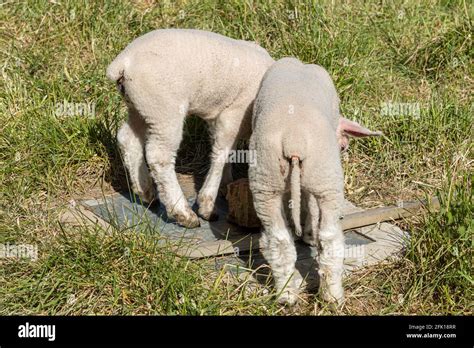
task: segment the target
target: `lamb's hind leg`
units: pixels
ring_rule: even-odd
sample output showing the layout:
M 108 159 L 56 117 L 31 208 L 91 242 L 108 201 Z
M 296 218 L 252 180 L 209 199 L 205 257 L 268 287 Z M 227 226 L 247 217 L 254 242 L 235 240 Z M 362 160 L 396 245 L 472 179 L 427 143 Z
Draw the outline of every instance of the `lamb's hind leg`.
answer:
M 344 295 L 342 284 L 344 253 L 344 237 L 340 222 L 340 218 L 342 211 L 342 207 L 343 197 L 342 193 L 332 193 L 326 193 L 321 195 L 318 201 L 321 215 L 320 224 L 319 239 L 322 249 L 320 253 L 319 262 L 320 288 L 322 296 L 327 302 L 342 302 Z
M 257 214 L 261 221 L 264 229 L 260 243 L 264 257 L 268 261 L 271 268 L 276 290 L 278 294 L 278 302 L 282 304 L 287 304 L 291 305 L 295 303 L 297 299 L 297 288 L 295 278 L 295 264 L 297 256 L 293 237 L 288 227 L 284 212 L 282 199 L 281 195 L 254 193 L 254 201 Z
M 118 145 L 121 151 L 123 162 L 128 172 L 133 192 L 139 195 L 141 199 L 150 204 L 156 197 L 156 191 L 145 160 L 144 149 L 145 143 L 146 125 L 144 121 L 137 111 L 130 105 L 128 120 L 122 125 L 117 134 L 117 139 Z
M 320 216 L 319 211 L 319 207 L 316 199 L 314 195 L 307 193 L 305 193 L 304 197 L 304 201 L 307 205 L 306 212 L 306 216 L 304 228 L 303 233 L 303 241 L 308 244 L 312 246 L 317 246 L 318 242 L 319 226 L 319 218 Z
M 184 117 L 186 113 L 178 112 L 179 107 L 162 107 L 159 111 L 151 110 L 152 115 L 147 118 L 149 123 L 148 128 L 148 132 L 145 149 L 147 161 L 158 188 L 160 201 L 165 205 L 168 216 L 173 218 L 181 225 L 185 227 L 192 228 L 199 226 L 199 220 L 197 216 L 191 209 L 183 193 L 176 176 L 175 169 L 175 162 L 176 156 L 182 137 Z

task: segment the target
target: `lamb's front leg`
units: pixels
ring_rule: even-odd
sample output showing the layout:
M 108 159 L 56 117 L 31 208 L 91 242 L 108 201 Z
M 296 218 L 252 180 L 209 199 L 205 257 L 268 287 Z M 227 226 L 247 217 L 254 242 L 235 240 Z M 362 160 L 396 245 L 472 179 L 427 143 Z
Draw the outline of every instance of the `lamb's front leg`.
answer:
M 343 195 L 338 193 L 323 194 L 319 200 L 319 204 L 321 217 L 320 224 L 319 239 L 321 246 L 319 261 L 320 289 L 323 299 L 329 302 L 334 302 L 341 303 L 344 298 L 344 293 L 342 285 L 342 278 L 344 269 L 343 265 L 344 257 L 344 235 L 340 223 L 340 218 L 342 210 Z
M 257 214 L 261 221 L 264 229 L 260 243 L 264 257 L 268 262 L 271 268 L 279 303 L 293 305 L 297 299 L 298 288 L 295 279 L 295 265 L 297 257 L 296 250 L 292 234 L 288 227 L 283 208 L 282 197 L 279 195 L 271 195 L 258 193 L 254 193 L 254 202 Z

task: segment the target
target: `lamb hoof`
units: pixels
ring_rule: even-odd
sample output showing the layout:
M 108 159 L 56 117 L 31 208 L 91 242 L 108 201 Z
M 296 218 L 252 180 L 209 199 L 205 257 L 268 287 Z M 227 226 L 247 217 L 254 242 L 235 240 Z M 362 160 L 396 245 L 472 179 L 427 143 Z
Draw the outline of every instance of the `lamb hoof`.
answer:
M 339 287 L 331 286 L 330 289 L 321 289 L 321 295 L 324 301 L 328 302 L 329 303 L 333 303 L 339 305 L 343 303 L 344 299 L 344 293 L 342 287 Z
M 198 199 L 198 203 L 199 207 L 198 212 L 200 216 L 204 219 L 208 221 L 214 221 L 218 219 L 218 215 L 214 211 L 214 201 L 211 197 L 207 196 L 200 196 Z
M 191 228 L 195 228 L 200 226 L 200 222 L 198 217 L 193 211 L 189 210 L 189 211 L 186 215 L 182 214 L 175 214 L 174 217 L 177 223 L 182 226 L 191 229 Z
M 157 195 L 158 197 L 156 190 L 153 185 L 152 186 L 143 191 L 139 190 L 135 190 L 135 191 L 142 201 L 144 203 L 150 204 L 154 203 L 157 199 Z
M 280 305 L 291 306 L 295 305 L 297 301 L 297 297 L 296 294 L 290 291 L 285 291 L 281 294 L 280 294 L 277 300 L 277 301 Z
M 210 221 L 214 221 L 218 220 L 219 215 L 213 212 L 207 213 L 209 212 L 202 212 L 200 209 L 199 211 L 199 216 L 200 216 L 205 220 Z

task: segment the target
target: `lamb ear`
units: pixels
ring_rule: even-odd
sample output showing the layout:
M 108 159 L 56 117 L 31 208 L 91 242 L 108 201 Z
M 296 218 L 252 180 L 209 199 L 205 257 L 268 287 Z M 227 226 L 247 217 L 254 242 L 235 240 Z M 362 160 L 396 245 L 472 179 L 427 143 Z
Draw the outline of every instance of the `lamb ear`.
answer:
M 347 135 L 354 137 L 379 136 L 384 134 L 379 131 L 372 131 L 362 126 L 358 123 L 347 119 L 343 117 L 339 117 L 339 124 L 337 130 L 338 135 L 342 136 Z

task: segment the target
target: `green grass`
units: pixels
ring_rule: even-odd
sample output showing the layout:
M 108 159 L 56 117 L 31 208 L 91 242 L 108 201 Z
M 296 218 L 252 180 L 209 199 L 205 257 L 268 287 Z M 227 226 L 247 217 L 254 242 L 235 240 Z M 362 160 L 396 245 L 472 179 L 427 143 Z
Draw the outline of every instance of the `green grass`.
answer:
M 234 38 L 254 40 L 267 49 L 273 57 L 295 56 L 306 62 L 325 66 L 333 77 L 341 97 L 343 113 L 385 133 L 385 137 L 351 142 L 348 160 L 344 161 L 347 198 L 362 206 L 374 206 L 438 194 L 442 204 L 441 212 L 400 222 L 401 226 L 412 231 L 411 245 L 402 261 L 361 271 L 346 281 L 348 302 L 338 312 L 348 314 L 472 314 L 473 290 L 472 262 L 474 215 L 472 199 L 473 146 L 473 63 L 472 22 L 474 7 L 467 1 L 373 2 L 309 2 L 207 1 L 153 2 L 27 1 L 12 1 L 0 4 L 1 45 L 0 118 L 0 243 L 38 245 L 38 261 L 0 259 L 0 314 L 278 314 L 289 312 L 275 305 L 265 290 L 208 267 L 208 261 L 192 262 L 178 257 L 152 233 L 133 234 L 115 229 L 104 234 L 98 227 L 74 228 L 58 224 L 58 207 L 72 199 L 102 190 L 127 189 L 126 178 L 115 143 L 115 134 L 127 111 L 113 84 L 105 79 L 105 67 L 134 38 L 153 29 L 174 27 L 208 29 Z M 203 173 L 207 167 L 208 144 L 204 125 L 198 119 L 188 120 L 180 155 L 180 171 Z M 56 116 L 57 103 L 95 103 L 95 116 Z M 419 103 L 420 117 L 409 115 L 381 115 L 381 106 L 386 103 Z M 300 305 L 289 313 L 322 314 L 332 313 L 315 295 L 306 295 Z

